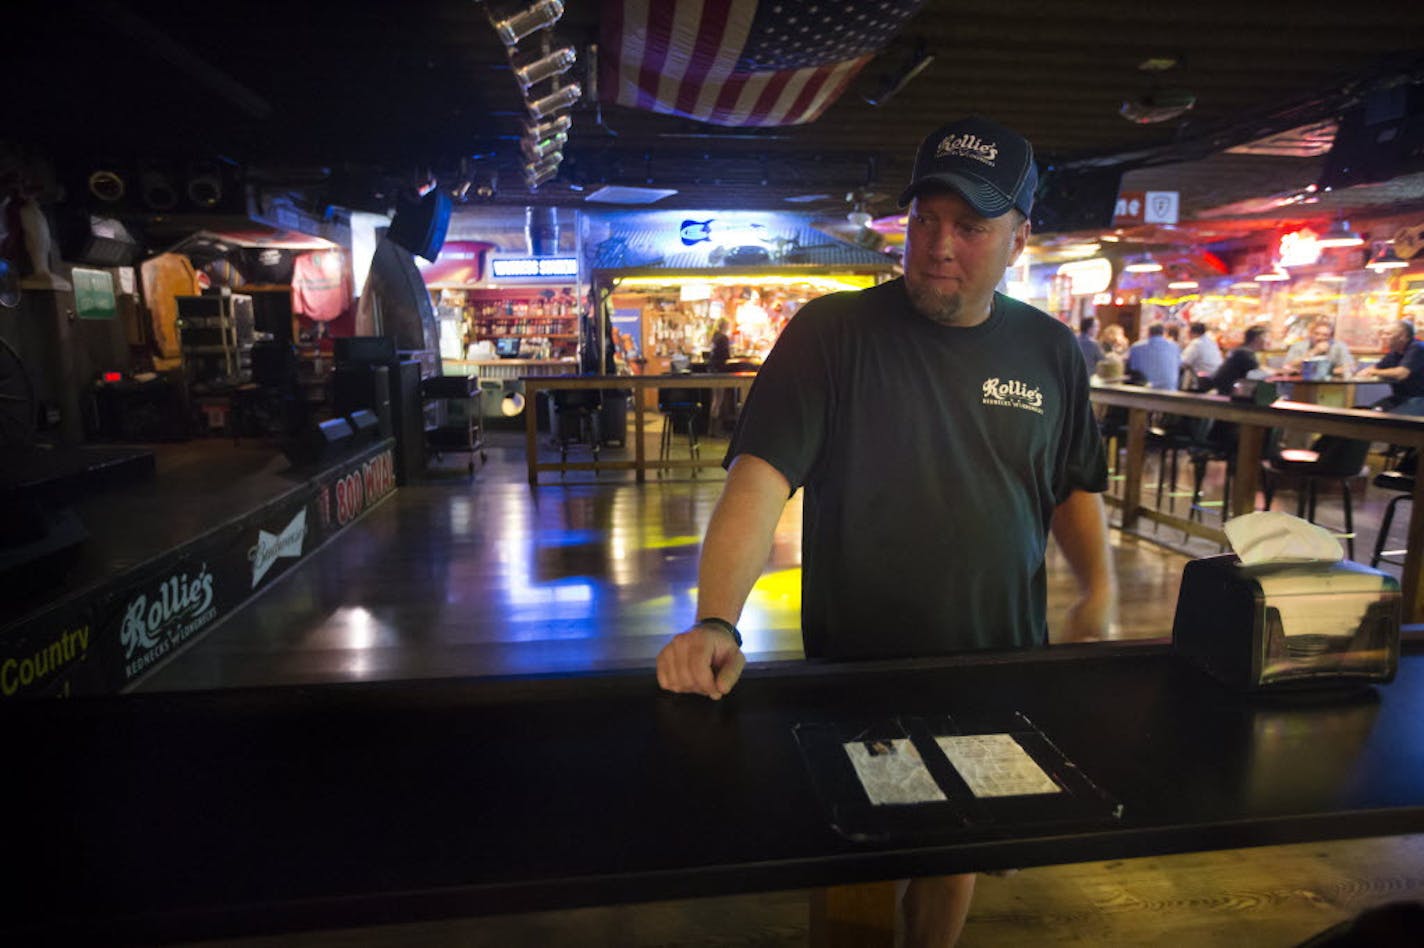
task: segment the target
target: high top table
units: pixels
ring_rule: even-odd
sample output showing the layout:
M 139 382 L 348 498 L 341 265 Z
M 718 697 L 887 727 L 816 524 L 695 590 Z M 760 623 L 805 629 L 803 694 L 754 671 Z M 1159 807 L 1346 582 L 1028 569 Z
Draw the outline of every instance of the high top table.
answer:
M 644 440 L 646 410 L 643 395 L 646 390 L 659 388 L 736 389 L 745 396 L 755 379 L 755 372 L 735 373 L 702 373 L 651 375 L 524 376 L 521 380 L 525 389 L 526 407 L 526 449 L 529 484 L 537 485 L 539 471 L 595 470 L 633 470 L 638 483 L 644 482 L 649 467 L 685 469 L 720 467 L 721 457 L 651 461 L 646 456 Z M 634 429 L 633 438 L 634 457 L 630 460 L 607 460 L 572 462 L 539 462 L 538 451 L 536 396 L 540 391 L 571 390 L 631 390 L 633 394 Z
M 1424 831 L 1424 655 L 1406 655 L 1395 683 L 1326 701 L 1248 698 L 1229 691 L 1161 645 L 1087 645 L 916 662 L 835 665 L 807 662 L 753 666 L 735 692 L 722 702 L 660 693 L 651 670 L 587 676 L 377 683 L 138 695 L 0 707 L 12 771 L 0 785 L 12 882 L 0 889 L 0 939 L 10 944 L 151 942 L 340 927 L 848 883 L 922 875 Z M 890 716 L 1023 714 L 1079 771 L 1121 806 L 1114 815 L 1045 825 L 1009 817 L 971 827 L 932 821 L 893 838 L 855 839 L 833 829 L 795 730 Z

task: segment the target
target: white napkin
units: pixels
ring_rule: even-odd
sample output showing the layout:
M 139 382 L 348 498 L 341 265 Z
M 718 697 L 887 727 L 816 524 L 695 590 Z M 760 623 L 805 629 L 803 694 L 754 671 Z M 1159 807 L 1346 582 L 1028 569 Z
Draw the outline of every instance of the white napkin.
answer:
M 1245 566 L 1275 563 L 1337 562 L 1345 557 L 1341 542 L 1323 528 L 1291 515 L 1274 511 L 1258 511 L 1228 520 L 1223 529 L 1233 549 Z

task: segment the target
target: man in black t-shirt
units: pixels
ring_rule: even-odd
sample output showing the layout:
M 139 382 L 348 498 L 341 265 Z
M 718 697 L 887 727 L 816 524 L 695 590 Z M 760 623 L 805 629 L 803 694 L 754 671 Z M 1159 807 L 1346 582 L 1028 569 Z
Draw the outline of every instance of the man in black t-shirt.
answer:
M 1370 406 L 1376 409 L 1412 415 L 1424 415 L 1424 348 L 1415 339 L 1415 330 L 1411 321 L 1401 320 L 1393 329 L 1388 340 L 1389 350 L 1376 364 L 1361 371 L 1360 375 L 1390 381 L 1392 389 L 1391 395 Z
M 735 622 L 768 557 L 777 520 L 794 489 L 804 487 L 802 625 L 807 656 L 870 658 L 1047 644 L 1044 556 L 1049 532 L 1057 540 L 1079 585 L 1079 597 L 1062 618 L 1062 639 L 1101 638 L 1108 630 L 1116 598 L 1101 493 L 1107 484 L 1104 455 L 1089 403 L 1087 374 L 1071 330 L 1042 312 L 996 293 L 995 287 L 1026 244 L 1037 174 L 1029 142 L 998 124 L 974 118 L 950 124 L 924 139 L 902 204 L 909 203 L 903 278 L 859 293 L 837 294 L 808 304 L 789 322 L 754 383 L 727 456 L 728 478 L 703 541 L 696 624 L 670 641 L 658 656 L 658 683 L 667 690 L 721 698 L 731 691 L 745 666 Z M 951 942 L 962 925 L 973 885 L 973 875 L 913 880 L 902 903 L 909 933 Z
M 1261 369 L 1258 354 L 1266 348 L 1268 342 L 1267 329 L 1262 326 L 1251 326 L 1245 331 L 1242 346 L 1234 349 L 1222 363 L 1210 380 L 1210 389 L 1220 394 L 1231 395 L 1236 382 L 1248 378 L 1264 378 L 1266 373 Z

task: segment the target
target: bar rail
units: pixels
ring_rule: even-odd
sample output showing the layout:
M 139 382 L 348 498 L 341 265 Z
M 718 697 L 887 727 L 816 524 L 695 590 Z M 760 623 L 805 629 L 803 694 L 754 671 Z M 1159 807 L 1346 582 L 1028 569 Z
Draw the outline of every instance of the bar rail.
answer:
M 1240 426 L 1230 515 L 1238 516 L 1254 510 L 1266 433 L 1273 428 L 1318 433 L 1369 441 L 1380 441 L 1424 451 L 1424 418 L 1369 410 L 1340 408 L 1283 400 L 1267 405 L 1240 403 L 1221 395 L 1154 390 L 1119 384 L 1094 384 L 1090 397 L 1095 404 L 1128 408 L 1126 468 L 1121 507 L 1121 528 L 1134 531 L 1140 519 L 1171 525 L 1191 533 L 1225 540 L 1221 534 L 1191 521 L 1158 511 L 1142 503 L 1142 477 L 1149 414 L 1154 412 L 1234 423 Z M 1400 584 L 1405 606 L 1405 622 L 1424 621 L 1424 502 L 1424 480 L 1419 480 L 1412 495 L 1405 562 Z

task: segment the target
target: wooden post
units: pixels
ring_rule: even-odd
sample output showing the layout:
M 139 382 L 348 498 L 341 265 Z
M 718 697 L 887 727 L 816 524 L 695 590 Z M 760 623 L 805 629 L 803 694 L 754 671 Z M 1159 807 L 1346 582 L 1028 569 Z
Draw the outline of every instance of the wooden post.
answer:
M 526 454 L 528 469 L 528 481 L 530 485 L 537 485 L 537 393 L 539 389 L 538 382 L 526 378 L 525 382 L 526 402 L 525 408 L 526 418 Z
M 1243 423 L 1239 426 L 1235 477 L 1232 487 L 1233 492 L 1230 516 L 1240 516 L 1254 511 L 1260 470 L 1261 454 L 1266 429 L 1256 425 Z
M 1139 516 L 1147 423 L 1147 410 L 1131 407 L 1128 411 L 1126 473 L 1122 503 L 1122 529 L 1130 529 L 1134 527 Z

